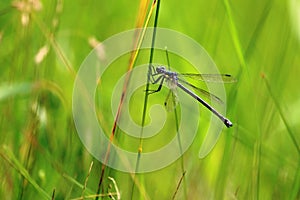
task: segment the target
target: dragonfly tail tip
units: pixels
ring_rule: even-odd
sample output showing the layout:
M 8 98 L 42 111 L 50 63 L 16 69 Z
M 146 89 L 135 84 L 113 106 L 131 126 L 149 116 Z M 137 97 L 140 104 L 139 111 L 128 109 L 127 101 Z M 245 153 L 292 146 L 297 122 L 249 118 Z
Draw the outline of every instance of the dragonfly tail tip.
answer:
M 224 123 L 228 129 L 229 128 L 233 126 L 233 125 L 231 121 L 227 119 L 226 120 L 225 118 Z

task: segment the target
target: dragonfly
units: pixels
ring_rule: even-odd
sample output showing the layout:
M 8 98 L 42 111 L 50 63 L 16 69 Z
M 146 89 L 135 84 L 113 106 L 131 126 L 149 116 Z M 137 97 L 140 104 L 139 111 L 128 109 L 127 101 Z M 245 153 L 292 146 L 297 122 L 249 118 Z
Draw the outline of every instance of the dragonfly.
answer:
M 185 73 L 180 74 L 173 71 L 167 70 L 165 66 L 159 66 L 155 68 L 151 65 L 149 75 L 150 81 L 154 84 L 159 83 L 158 89 L 154 90 L 149 90 L 148 93 L 150 94 L 158 92 L 162 89 L 162 86 L 165 81 L 169 84 L 170 91 L 167 97 L 168 100 L 172 90 L 173 94 L 172 95 L 176 97 L 176 95 L 173 95 L 174 91 L 177 87 L 181 89 L 186 93 L 192 97 L 204 106 L 220 119 L 224 124 L 228 128 L 233 126 L 232 122 L 220 113 L 204 100 L 187 87 L 182 84 L 184 84 L 198 91 L 204 95 L 211 98 L 216 101 L 222 103 L 222 100 L 218 97 L 208 92 L 189 83 L 182 78 L 187 77 L 197 80 L 208 82 L 225 83 L 229 83 L 236 82 L 235 78 L 228 74 L 207 74 Z M 177 102 L 174 99 L 173 102 Z M 166 106 L 166 101 L 165 104 Z

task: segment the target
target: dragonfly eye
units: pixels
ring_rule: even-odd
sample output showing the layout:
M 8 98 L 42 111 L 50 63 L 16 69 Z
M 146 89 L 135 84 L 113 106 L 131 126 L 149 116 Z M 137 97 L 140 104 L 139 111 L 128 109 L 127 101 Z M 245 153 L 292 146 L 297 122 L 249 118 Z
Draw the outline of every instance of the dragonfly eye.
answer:
M 165 71 L 165 67 L 161 66 L 160 66 L 156 68 L 156 72 L 159 73 L 163 73 Z

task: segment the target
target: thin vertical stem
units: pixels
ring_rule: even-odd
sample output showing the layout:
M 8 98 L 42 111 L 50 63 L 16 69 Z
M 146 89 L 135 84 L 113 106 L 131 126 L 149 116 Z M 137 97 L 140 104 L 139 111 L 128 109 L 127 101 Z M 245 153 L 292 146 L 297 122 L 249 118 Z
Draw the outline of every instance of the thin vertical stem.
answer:
M 172 200 L 174 200 L 178 192 L 180 186 L 182 182 L 182 181 L 186 180 L 184 179 L 186 171 L 185 173 L 184 171 L 178 183 L 175 191 L 173 195 Z M 186 197 L 185 199 L 187 199 Z
M 136 165 L 135 172 L 138 172 L 139 168 L 139 165 L 142 152 L 143 140 L 143 136 L 145 121 L 147 109 L 149 85 L 150 85 L 150 78 L 151 77 L 147 76 L 147 80 L 144 99 L 144 103 L 142 116 L 141 125 L 140 139 L 139 144 L 138 153 Z M 149 60 L 148 73 L 150 73 L 151 69 L 151 67 L 154 55 L 154 50 L 156 34 L 156 28 L 158 23 L 158 19 L 160 4 L 160 0 L 154 0 L 153 3 L 154 6 L 156 3 L 156 10 L 154 22 L 154 27 L 152 37 L 152 41 L 150 55 Z M 131 194 L 131 198 L 133 198 L 134 190 L 135 186 L 135 182 L 134 180 L 132 187 Z
M 186 172 L 184 166 L 184 161 L 183 156 L 181 156 L 180 161 L 181 163 L 182 177 L 180 181 L 177 186 L 176 191 L 174 194 L 172 199 L 174 199 L 177 193 L 182 182 L 183 180 L 184 187 L 184 191 L 185 199 L 187 199 L 187 192 L 185 174 Z M 180 155 L 183 155 L 183 153 L 181 141 L 179 129 L 179 123 L 177 111 L 176 106 L 174 109 L 175 124 L 176 128 L 176 133 L 179 147 Z M 169 70 L 170 70 L 170 62 L 167 47 L 166 50 L 166 54 L 167 62 Z M 174 107 L 176 105 L 175 98 L 173 92 L 170 94 L 174 97 L 172 99 Z
M 144 29 L 140 32 L 139 29 L 137 35 L 136 33 L 137 42 L 133 45 L 136 46 L 136 50 L 132 52 L 128 69 L 129 73 L 127 73 L 124 83 L 124 84 L 120 101 L 118 108 L 118 109 L 110 137 L 110 143 L 114 138 L 118 129 L 117 128 L 117 123 L 119 120 L 121 116 L 121 112 L 123 105 L 127 89 L 127 87 L 129 83 L 131 75 L 130 71 L 133 67 L 135 64 L 139 51 L 141 45 L 145 34 L 145 29 L 148 25 L 151 17 L 154 5 L 153 3 L 152 6 L 148 14 L 148 16 L 146 20 L 144 25 Z M 110 154 L 111 143 L 110 144 L 109 142 L 106 152 L 105 158 L 101 168 L 101 174 L 99 180 L 97 191 L 97 195 L 96 200 L 98 199 L 98 194 L 100 194 L 100 192 L 102 184 L 104 177 L 106 166 L 106 164 L 109 158 Z M 141 19 L 139 19 L 138 26 L 139 26 Z

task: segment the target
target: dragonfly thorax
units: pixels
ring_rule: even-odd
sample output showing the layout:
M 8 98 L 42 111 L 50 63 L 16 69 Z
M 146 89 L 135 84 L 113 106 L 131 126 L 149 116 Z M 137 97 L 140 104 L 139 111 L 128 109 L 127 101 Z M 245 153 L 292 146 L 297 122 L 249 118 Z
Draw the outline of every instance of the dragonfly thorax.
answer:
M 175 89 L 177 85 L 178 79 L 177 74 L 176 72 L 165 70 L 167 69 L 163 66 L 160 66 L 156 68 L 156 72 L 159 74 L 163 75 L 166 79 L 167 82 L 170 89 Z
M 165 75 L 167 78 L 172 78 L 170 79 L 176 78 L 177 80 L 177 73 L 172 71 L 166 70 L 167 69 L 163 66 L 160 66 L 156 68 L 156 72 L 159 74 Z

